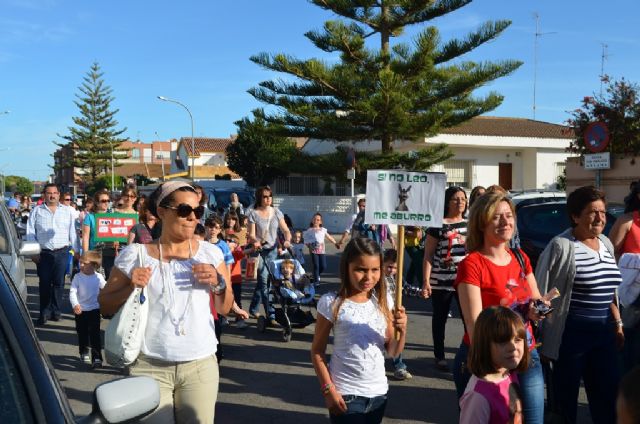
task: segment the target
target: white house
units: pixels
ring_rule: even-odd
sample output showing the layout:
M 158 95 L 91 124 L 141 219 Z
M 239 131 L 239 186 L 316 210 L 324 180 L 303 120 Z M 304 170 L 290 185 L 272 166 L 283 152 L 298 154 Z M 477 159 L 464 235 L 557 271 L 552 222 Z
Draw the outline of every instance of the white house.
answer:
M 452 159 L 434 166 L 432 171 L 446 172 L 448 183 L 470 188 L 477 185 L 488 186 L 497 183 L 506 189 L 513 190 L 544 188 L 554 188 L 558 177 L 563 173 L 567 157 L 571 156 L 566 151 L 574 134 L 569 127 L 530 119 L 480 116 L 472 119 L 456 127 L 445 129 L 437 136 L 424 139 L 418 142 L 398 141 L 394 143 L 394 151 L 409 151 L 433 144 L 447 143 L 455 155 Z M 312 154 L 322 154 L 333 152 L 337 142 L 311 139 L 303 146 L 303 151 Z M 380 149 L 380 141 L 367 141 L 352 144 L 356 151 L 371 151 Z
M 212 178 L 218 175 L 230 174 L 233 178 L 238 178 L 227 166 L 226 157 L 226 147 L 236 139 L 232 138 L 215 138 L 195 137 L 192 144 L 192 137 L 182 137 L 177 144 L 176 148 L 171 150 L 171 177 L 184 175 L 189 176 L 193 159 L 196 178 Z

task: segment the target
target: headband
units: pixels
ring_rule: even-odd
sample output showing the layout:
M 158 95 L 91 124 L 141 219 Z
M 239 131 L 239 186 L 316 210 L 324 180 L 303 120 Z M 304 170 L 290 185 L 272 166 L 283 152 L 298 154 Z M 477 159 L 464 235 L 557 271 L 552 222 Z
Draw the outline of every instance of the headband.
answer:
M 177 190 L 184 187 L 188 187 L 193 189 L 193 187 L 188 183 L 180 181 L 170 181 L 162 184 L 161 188 L 161 192 L 156 201 L 156 207 L 158 207 L 165 198 Z

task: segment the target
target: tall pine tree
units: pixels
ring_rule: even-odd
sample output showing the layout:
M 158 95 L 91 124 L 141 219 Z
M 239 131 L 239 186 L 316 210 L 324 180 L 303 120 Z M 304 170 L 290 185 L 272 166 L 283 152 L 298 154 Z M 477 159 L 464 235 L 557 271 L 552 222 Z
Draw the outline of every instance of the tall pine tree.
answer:
M 322 139 L 360 141 L 376 139 L 381 141 L 382 153 L 390 154 L 393 140 L 415 140 L 436 134 L 443 128 L 454 126 L 471 118 L 492 110 L 501 104 L 503 97 L 493 91 L 481 98 L 473 96 L 473 91 L 489 82 L 512 73 L 522 62 L 510 60 L 478 63 L 460 59 L 464 54 L 497 37 L 510 25 L 510 21 L 486 22 L 463 39 L 442 40 L 435 26 L 427 26 L 413 39 L 413 44 L 397 43 L 392 46 L 391 40 L 401 35 L 407 26 L 426 23 L 469 4 L 472 0 L 309 0 L 314 4 L 347 19 L 327 21 L 322 31 L 311 31 L 304 35 L 319 48 L 328 53 L 340 52 L 340 61 L 333 65 L 317 59 L 300 60 L 285 54 L 260 53 L 250 59 L 267 69 L 292 75 L 296 79 L 266 81 L 248 91 L 259 100 L 280 108 L 276 113 L 263 113 L 264 119 L 280 126 L 285 136 L 305 136 Z M 379 48 L 373 48 L 365 42 L 375 37 L 379 42 Z
M 126 140 L 118 137 L 127 129 L 116 129 L 118 123 L 114 117 L 119 110 L 112 110 L 111 105 L 114 99 L 111 95 L 113 90 L 104 84 L 103 74 L 98 63 L 94 63 L 85 77 L 74 102 L 80 111 L 80 116 L 72 117 L 75 127 L 68 127 L 69 135 L 57 135 L 67 141 L 67 143 L 54 143 L 61 147 L 70 143 L 74 150 L 74 156 L 70 162 L 61 166 L 79 168 L 83 170 L 84 176 L 88 183 L 92 183 L 99 175 L 108 173 L 111 169 L 112 151 L 113 147 L 115 166 L 119 156 L 116 152 L 121 143 Z

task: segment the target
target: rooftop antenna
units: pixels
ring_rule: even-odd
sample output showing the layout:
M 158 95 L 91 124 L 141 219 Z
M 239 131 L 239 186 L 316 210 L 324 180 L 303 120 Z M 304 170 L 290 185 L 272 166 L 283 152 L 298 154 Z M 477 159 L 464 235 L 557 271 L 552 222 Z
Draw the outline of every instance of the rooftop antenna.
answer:
M 608 45 L 605 43 L 601 43 L 602 47 L 601 59 L 601 63 L 600 84 L 600 97 L 602 97 L 603 91 L 603 79 L 605 75 L 604 71 L 605 59 L 606 61 L 609 57 L 608 50 Z
M 539 25 L 539 16 L 537 12 L 534 12 L 534 18 L 536 22 L 536 29 L 534 35 L 534 71 L 533 94 L 533 120 L 537 119 L 536 118 L 536 99 L 537 77 L 538 50 L 538 38 L 544 35 L 553 34 L 558 32 L 540 32 Z

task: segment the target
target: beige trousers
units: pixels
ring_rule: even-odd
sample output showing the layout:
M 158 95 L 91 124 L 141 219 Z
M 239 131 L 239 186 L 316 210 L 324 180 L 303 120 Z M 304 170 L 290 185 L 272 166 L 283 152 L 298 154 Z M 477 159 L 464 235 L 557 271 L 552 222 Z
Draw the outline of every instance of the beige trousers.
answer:
M 141 421 L 145 423 L 158 423 L 165 424 L 176 423 L 180 424 L 195 423 L 213 423 L 219 383 L 219 370 L 215 355 L 195 361 L 185 362 L 169 362 L 147 357 L 141 354 L 130 370 L 131 376 L 150 376 L 158 382 L 160 389 L 160 403 L 157 409 Z

